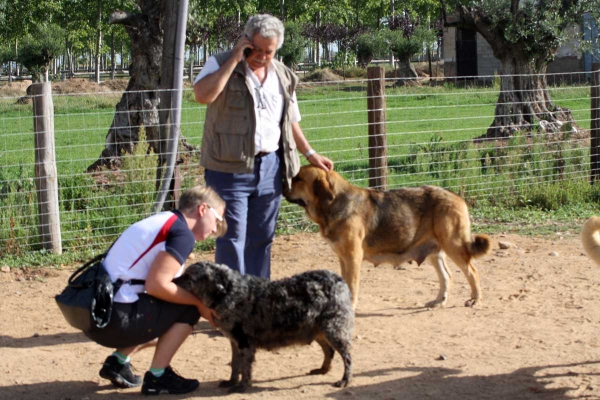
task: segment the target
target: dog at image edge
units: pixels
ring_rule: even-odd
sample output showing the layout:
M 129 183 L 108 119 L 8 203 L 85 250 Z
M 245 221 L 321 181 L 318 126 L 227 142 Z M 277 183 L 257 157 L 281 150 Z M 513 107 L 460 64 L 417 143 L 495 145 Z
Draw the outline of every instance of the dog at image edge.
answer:
M 438 276 L 440 287 L 437 298 L 425 305 L 428 307 L 442 307 L 447 303 L 451 281 L 451 274 L 446 261 L 446 255 L 458 265 L 468 280 L 472 296 L 464 305 L 474 306 L 482 302 L 482 296 L 478 271 L 472 263 L 472 259 L 486 254 L 490 248 L 490 238 L 484 235 L 471 236 L 470 219 L 467 203 L 461 197 L 440 187 L 426 186 L 383 191 L 360 188 L 349 183 L 334 171 L 328 171 L 309 165 L 301 168 L 297 176 L 293 178 L 291 190 L 284 193 L 287 200 L 303 207 L 311 220 L 319 225 L 321 235 L 327 240 L 339 259 L 343 278 L 348 284 L 352 293 L 353 307 L 357 306 L 361 262 L 366 259 L 376 266 L 385 262 L 397 265 L 414 259 L 419 265 L 427 259 L 433 264 Z
M 596 264 L 600 265 L 600 217 L 592 216 L 585 222 L 582 228 L 581 237 L 583 247 L 585 252 Z
M 201 299 L 206 306 L 215 310 L 217 317 L 215 321 L 219 329 L 230 341 L 232 351 L 231 378 L 221 383 L 220 387 L 228 387 L 230 392 L 244 392 L 252 382 L 252 369 L 256 350 L 260 348 L 270 350 L 292 345 L 309 344 L 316 340 L 323 350 L 324 360 L 320 368 L 312 370 L 310 374 L 325 374 L 330 370 L 334 352 L 340 353 L 344 366 L 343 378 L 333 385 L 337 387 L 345 387 L 350 383 L 352 362 L 350 352 L 354 318 L 349 288 L 340 276 L 327 270 L 309 271 L 276 281 L 240 274 L 224 265 L 207 262 L 199 262 L 188 267 L 182 276 L 174 281 Z

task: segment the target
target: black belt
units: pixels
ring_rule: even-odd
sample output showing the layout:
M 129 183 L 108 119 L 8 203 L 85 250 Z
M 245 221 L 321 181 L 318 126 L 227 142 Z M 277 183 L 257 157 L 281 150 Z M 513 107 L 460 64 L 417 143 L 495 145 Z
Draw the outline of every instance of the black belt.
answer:
M 270 152 L 260 152 L 255 155 L 255 158 L 261 158 L 266 156 L 272 153 Z

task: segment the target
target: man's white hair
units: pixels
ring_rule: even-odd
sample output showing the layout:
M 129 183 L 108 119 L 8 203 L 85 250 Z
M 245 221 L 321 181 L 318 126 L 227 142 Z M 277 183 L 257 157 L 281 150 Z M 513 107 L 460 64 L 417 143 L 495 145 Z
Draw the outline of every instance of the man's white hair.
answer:
M 270 38 L 277 37 L 277 49 L 280 49 L 284 41 L 284 24 L 277 18 L 268 14 L 258 14 L 249 18 L 244 28 L 244 32 L 251 40 L 256 33 L 265 38 Z

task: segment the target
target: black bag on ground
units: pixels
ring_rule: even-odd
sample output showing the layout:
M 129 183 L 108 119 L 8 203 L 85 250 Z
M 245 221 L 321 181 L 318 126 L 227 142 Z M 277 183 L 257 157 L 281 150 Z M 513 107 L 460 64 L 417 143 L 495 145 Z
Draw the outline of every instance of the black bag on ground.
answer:
M 97 256 L 75 271 L 69 278 L 67 287 L 59 295 L 55 296 L 56 302 L 67 322 L 75 328 L 84 331 L 89 331 L 93 328 L 104 328 L 110 321 L 112 310 L 114 293 L 118 290 L 123 282 L 119 280 L 113 283 L 102 263 L 106 255 L 106 253 Z

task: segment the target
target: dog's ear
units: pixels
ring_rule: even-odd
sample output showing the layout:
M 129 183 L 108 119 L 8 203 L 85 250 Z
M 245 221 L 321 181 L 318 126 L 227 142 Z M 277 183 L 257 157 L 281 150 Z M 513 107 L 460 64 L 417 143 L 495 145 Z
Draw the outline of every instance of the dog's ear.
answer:
M 324 204 L 329 203 L 335 198 L 335 196 L 329 181 L 326 177 L 318 177 L 313 184 L 313 189 L 314 195 L 318 198 L 320 203 Z

